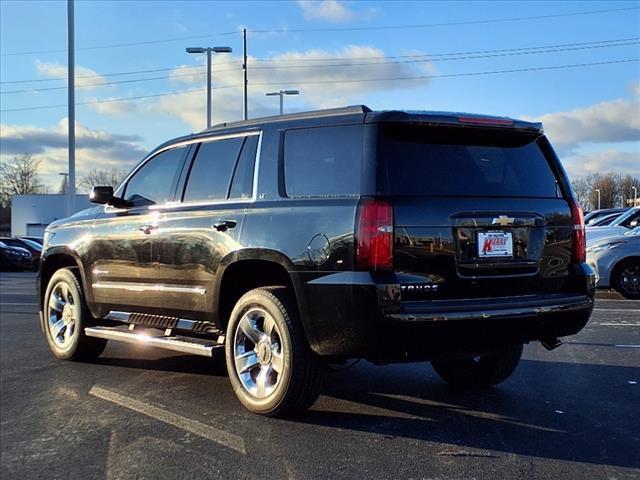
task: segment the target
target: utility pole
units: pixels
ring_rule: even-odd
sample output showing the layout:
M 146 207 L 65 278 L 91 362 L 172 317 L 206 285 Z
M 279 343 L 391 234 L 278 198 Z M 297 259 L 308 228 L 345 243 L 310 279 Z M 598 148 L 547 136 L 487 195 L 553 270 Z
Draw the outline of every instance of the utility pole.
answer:
M 68 186 L 67 190 L 68 198 L 68 207 L 67 212 L 69 216 L 73 214 L 75 210 L 75 84 L 74 79 L 75 75 L 74 32 L 74 0 L 67 0 L 68 40 Z
M 244 76 L 244 94 L 243 98 L 244 98 L 243 104 L 244 108 L 244 120 L 248 120 L 248 82 L 247 59 L 247 33 L 246 28 L 243 31 L 243 48 L 244 54 L 243 58 L 244 58 L 243 62 Z
M 596 193 L 597 191 L 598 201 L 598 210 L 601 209 L 601 194 L 600 189 L 595 189 Z

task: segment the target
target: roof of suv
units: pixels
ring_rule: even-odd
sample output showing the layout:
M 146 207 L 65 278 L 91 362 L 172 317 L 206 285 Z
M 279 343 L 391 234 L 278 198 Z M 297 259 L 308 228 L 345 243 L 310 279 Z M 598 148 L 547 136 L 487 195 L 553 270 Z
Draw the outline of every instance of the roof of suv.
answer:
M 542 124 L 514 119 L 507 117 L 474 114 L 457 112 L 392 110 L 382 111 L 373 111 L 365 105 L 354 105 L 345 107 L 296 113 L 218 124 L 200 133 L 211 133 L 226 129 L 286 122 L 291 124 L 306 123 L 311 120 L 322 120 L 327 121 L 342 118 L 346 116 L 360 118 L 363 123 L 388 122 L 412 122 L 432 124 L 443 124 L 458 125 L 465 124 L 478 126 L 505 127 L 528 130 L 542 131 Z
M 345 107 L 287 114 L 226 123 L 221 123 L 199 132 L 172 139 L 160 145 L 150 152 L 149 156 L 162 149 L 182 141 L 189 141 L 214 134 L 219 134 L 241 132 L 247 129 L 258 129 L 263 126 L 271 124 L 277 124 L 282 127 L 301 127 L 306 126 L 337 125 L 344 122 L 355 123 L 399 122 L 439 125 L 450 125 L 476 127 L 502 128 L 542 133 L 542 124 L 504 117 L 453 112 L 427 111 L 405 111 L 401 110 L 373 111 L 365 105 L 354 105 Z

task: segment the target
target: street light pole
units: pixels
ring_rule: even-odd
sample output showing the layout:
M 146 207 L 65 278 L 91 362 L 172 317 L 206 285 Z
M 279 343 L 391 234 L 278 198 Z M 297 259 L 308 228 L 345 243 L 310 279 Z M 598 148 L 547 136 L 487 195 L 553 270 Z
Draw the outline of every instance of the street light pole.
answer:
M 211 50 L 209 47 L 207 50 L 207 128 L 211 128 Z
M 598 209 L 602 208 L 601 207 L 601 196 L 600 189 L 596 189 L 595 191 L 597 192 L 598 198 Z
M 277 91 L 265 93 L 266 96 L 279 96 L 280 115 L 282 116 L 283 114 L 284 106 L 283 99 L 285 95 L 299 95 L 301 91 L 297 90 L 281 90 Z
M 211 128 L 211 100 L 212 96 L 211 77 L 211 53 L 232 53 L 232 47 L 190 47 L 185 49 L 187 53 L 207 53 L 207 128 Z
M 67 207 L 68 216 L 71 216 L 75 211 L 75 75 L 74 26 L 74 0 L 67 0 L 68 46 L 68 149 L 68 185 L 67 192 L 68 196 Z
M 633 200 L 633 207 L 635 207 L 636 206 L 637 190 L 636 186 L 632 186 L 632 189 L 634 193 Z

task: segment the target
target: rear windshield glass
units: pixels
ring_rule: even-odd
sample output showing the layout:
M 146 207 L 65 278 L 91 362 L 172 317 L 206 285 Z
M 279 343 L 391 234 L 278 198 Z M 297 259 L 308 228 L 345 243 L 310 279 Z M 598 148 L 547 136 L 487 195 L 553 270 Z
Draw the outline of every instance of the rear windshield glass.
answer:
M 557 197 L 556 179 L 535 136 L 521 133 L 452 127 L 419 126 L 404 124 L 381 124 L 378 142 L 378 185 L 382 193 L 403 196 L 440 196 Z

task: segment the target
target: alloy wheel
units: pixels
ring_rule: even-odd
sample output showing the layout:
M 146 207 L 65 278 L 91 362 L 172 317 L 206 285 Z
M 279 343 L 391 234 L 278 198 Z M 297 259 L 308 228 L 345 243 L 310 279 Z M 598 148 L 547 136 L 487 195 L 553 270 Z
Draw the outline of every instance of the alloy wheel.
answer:
M 640 266 L 636 265 L 632 265 L 627 267 L 621 272 L 620 277 L 619 285 L 622 290 L 628 294 L 632 295 L 636 295 L 640 294 Z
M 247 311 L 240 320 L 236 328 L 234 342 L 234 362 L 236 373 L 244 389 L 256 398 L 263 399 L 268 397 L 274 392 L 280 381 L 283 373 L 284 362 L 282 337 L 274 319 L 266 311 L 254 307 Z
M 68 348 L 72 341 L 76 333 L 76 327 L 77 321 L 75 300 L 71 291 L 67 283 L 59 282 L 51 291 L 49 298 L 47 311 L 48 325 L 50 335 L 57 347 L 64 349 Z

